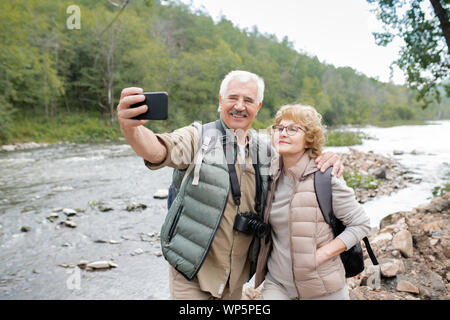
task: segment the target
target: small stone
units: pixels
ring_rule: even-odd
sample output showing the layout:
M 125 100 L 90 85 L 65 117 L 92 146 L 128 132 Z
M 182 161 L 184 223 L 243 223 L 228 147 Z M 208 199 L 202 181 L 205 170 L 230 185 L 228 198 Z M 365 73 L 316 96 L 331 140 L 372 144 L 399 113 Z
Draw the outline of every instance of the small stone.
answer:
M 85 269 L 89 263 L 87 260 L 80 260 L 79 264 L 78 262 L 78 267 L 82 269 Z
M 419 294 L 419 289 L 414 285 L 408 281 L 404 280 L 399 280 L 401 281 L 398 281 L 396 289 L 398 290 L 396 291 L 407 292 L 412 293 Z
M 435 246 L 439 241 L 439 239 L 437 239 L 433 238 L 429 240 L 431 246 Z
M 144 250 L 140 248 L 139 248 L 134 251 L 134 255 L 139 255 L 144 253 Z
M 144 210 L 147 208 L 147 205 L 140 203 L 132 203 L 131 205 L 127 205 L 126 209 L 127 211 Z
M 386 179 L 386 167 L 384 166 L 380 166 L 382 167 L 376 169 L 375 171 L 374 169 L 373 175 L 376 177 L 374 178 L 381 179 Z
M 104 205 L 100 205 L 99 204 L 98 209 L 102 212 L 112 211 L 113 209 L 112 207 L 102 206 Z
M 77 226 L 77 225 L 74 221 L 70 220 L 68 220 L 60 222 L 60 224 L 66 227 L 72 228 L 76 228 Z
M 107 269 L 111 268 L 115 268 L 118 266 L 110 261 L 96 261 L 94 262 L 89 263 L 86 265 L 86 269 L 90 270 Z
M 369 242 L 374 243 L 376 243 L 382 241 L 388 241 L 392 240 L 393 237 L 391 233 L 387 232 L 384 232 L 379 234 Z
M 154 198 L 159 199 L 164 199 L 168 198 L 168 189 L 160 189 L 158 190 L 157 190 L 155 194 L 153 196 Z
M 425 287 L 421 286 L 419 289 L 419 293 L 422 298 L 425 299 L 430 299 L 432 296 L 431 292 Z
M 159 257 L 163 255 L 161 251 L 158 251 L 153 254 L 158 257 Z
M 29 232 L 31 229 L 31 227 L 27 226 L 22 226 L 20 230 L 22 231 L 20 232 Z
M 399 265 L 392 262 L 388 262 L 380 265 L 381 273 L 384 277 L 393 277 L 397 275 L 399 271 L 400 270 Z
M 65 215 L 69 217 L 74 216 L 78 213 L 75 210 L 67 208 L 65 208 L 62 210 Z
M 58 213 L 54 212 L 52 213 L 48 216 L 45 218 L 48 220 L 53 223 L 53 222 L 59 218 L 59 217 Z
M 395 250 L 391 251 L 392 256 L 395 257 L 400 257 L 401 255 L 401 254 L 398 250 Z

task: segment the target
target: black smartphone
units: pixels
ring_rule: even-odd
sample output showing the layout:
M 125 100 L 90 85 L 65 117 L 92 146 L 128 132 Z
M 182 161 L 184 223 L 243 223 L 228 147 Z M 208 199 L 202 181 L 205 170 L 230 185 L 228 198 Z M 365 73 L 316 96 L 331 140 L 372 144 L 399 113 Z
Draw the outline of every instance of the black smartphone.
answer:
M 132 119 L 143 120 L 166 120 L 168 117 L 168 92 L 144 92 L 145 100 L 141 102 L 129 106 L 133 108 L 145 105 L 149 106 L 147 112 L 141 114 L 132 118 Z

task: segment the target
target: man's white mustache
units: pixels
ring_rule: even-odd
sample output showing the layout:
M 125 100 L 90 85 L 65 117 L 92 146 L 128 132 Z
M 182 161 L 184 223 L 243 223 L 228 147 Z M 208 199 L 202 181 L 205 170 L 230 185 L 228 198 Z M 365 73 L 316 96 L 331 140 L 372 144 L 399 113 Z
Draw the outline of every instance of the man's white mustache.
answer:
M 232 109 L 229 113 L 229 114 L 234 116 L 235 115 L 243 116 L 247 117 L 248 115 L 249 114 L 245 111 L 242 111 L 242 112 Z

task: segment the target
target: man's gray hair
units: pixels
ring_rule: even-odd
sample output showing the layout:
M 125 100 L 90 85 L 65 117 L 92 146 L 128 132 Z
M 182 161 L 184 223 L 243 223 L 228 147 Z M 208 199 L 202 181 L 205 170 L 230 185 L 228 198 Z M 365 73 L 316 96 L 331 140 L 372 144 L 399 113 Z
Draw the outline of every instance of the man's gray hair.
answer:
M 264 81 L 261 77 L 253 73 L 246 71 L 238 70 L 234 70 L 227 74 L 223 80 L 221 84 L 219 93 L 222 98 L 224 98 L 228 87 L 229 82 L 232 80 L 238 80 L 245 83 L 250 81 L 254 81 L 257 85 L 258 90 L 257 95 L 258 104 L 263 101 L 264 93 L 265 86 Z

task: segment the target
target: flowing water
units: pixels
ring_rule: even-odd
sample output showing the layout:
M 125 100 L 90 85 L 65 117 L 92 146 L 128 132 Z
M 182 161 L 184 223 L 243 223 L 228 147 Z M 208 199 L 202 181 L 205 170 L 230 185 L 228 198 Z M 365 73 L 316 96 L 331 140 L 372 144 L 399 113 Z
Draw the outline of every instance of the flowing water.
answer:
M 378 227 L 382 218 L 389 214 L 400 211 L 408 211 L 421 204 L 429 202 L 432 197 L 433 188 L 450 182 L 450 121 L 440 121 L 438 122 L 431 122 L 427 125 L 413 126 L 401 126 L 386 128 L 369 127 L 360 130 L 376 139 L 364 140 L 362 145 L 351 147 L 357 150 L 365 152 L 371 151 L 375 153 L 394 158 L 410 172 L 410 176 L 421 180 L 420 184 L 407 184 L 408 187 L 388 196 L 380 196 L 364 204 L 364 208 L 371 218 L 372 227 Z M 335 147 L 327 149 L 337 152 L 348 152 L 348 147 Z M 394 155 L 394 151 L 398 151 L 401 155 Z
M 152 198 L 157 189 L 168 188 L 171 178 L 171 169 L 166 168 L 156 171 L 149 171 L 127 144 L 106 143 L 102 144 L 67 144 L 29 150 L 0 153 L 0 299 L 165 299 L 169 298 L 168 265 L 164 258 L 154 254 L 161 251 L 152 233 L 159 231 L 166 215 L 166 201 Z M 408 210 L 422 203 L 428 202 L 433 188 L 444 183 L 450 173 L 450 121 L 443 121 L 421 126 L 403 126 L 388 128 L 371 128 L 359 129 L 377 139 L 365 140 L 363 144 L 354 148 L 363 151 L 371 151 L 396 158 L 418 178 L 422 179 L 421 184 L 409 184 L 407 188 L 389 196 L 378 197 L 364 205 L 375 227 L 385 215 L 402 210 Z M 91 272 L 72 267 L 66 268 L 59 265 L 77 265 L 82 260 L 92 261 L 105 260 L 114 262 L 119 267 L 104 271 Z M 57 220 L 52 222 L 47 218 L 58 208 L 81 209 L 72 219 L 77 224 L 77 228 L 69 228 L 59 223 L 66 220 L 65 214 L 59 211 Z M 127 207 L 133 203 L 147 204 L 146 210 L 127 211 Z M 339 152 L 348 152 L 348 147 L 327 148 Z M 113 210 L 99 211 L 98 203 Z M 393 156 L 393 150 L 403 151 L 403 155 Z M 21 232 L 23 226 L 31 228 L 28 232 Z

